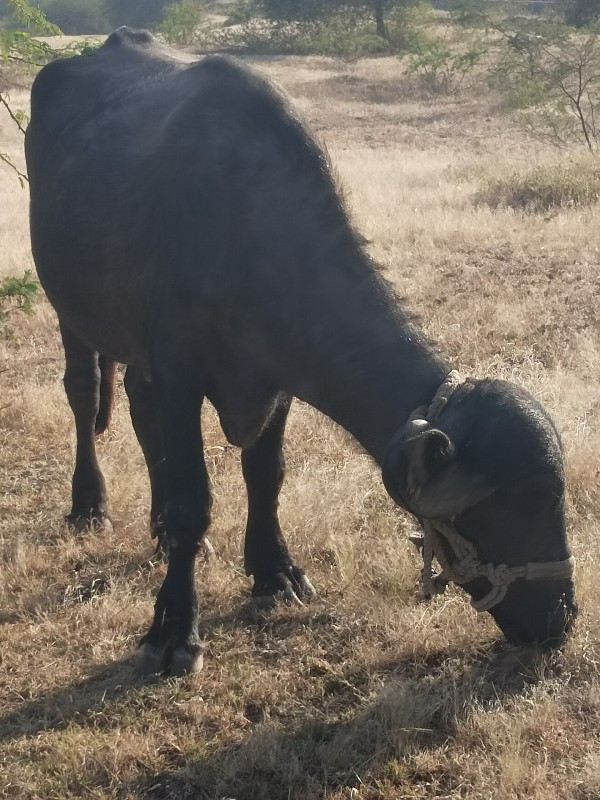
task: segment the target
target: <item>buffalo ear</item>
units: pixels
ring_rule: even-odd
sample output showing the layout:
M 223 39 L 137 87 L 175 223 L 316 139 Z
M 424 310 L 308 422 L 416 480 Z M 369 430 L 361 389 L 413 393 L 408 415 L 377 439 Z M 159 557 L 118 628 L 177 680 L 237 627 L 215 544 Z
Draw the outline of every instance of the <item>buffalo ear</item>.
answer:
M 382 474 L 386 489 L 394 499 L 418 517 L 434 519 L 450 519 L 472 507 L 495 491 L 482 477 L 469 472 L 461 467 L 454 442 L 442 431 L 428 426 L 417 429 L 408 425 L 394 437 L 389 445 L 383 461 Z
M 440 430 L 434 428 L 430 428 L 404 441 L 402 449 L 403 457 L 406 462 L 406 474 L 405 479 L 406 487 L 410 494 L 418 497 L 422 488 L 429 484 L 436 474 L 451 462 L 454 457 L 454 447 L 448 436 Z

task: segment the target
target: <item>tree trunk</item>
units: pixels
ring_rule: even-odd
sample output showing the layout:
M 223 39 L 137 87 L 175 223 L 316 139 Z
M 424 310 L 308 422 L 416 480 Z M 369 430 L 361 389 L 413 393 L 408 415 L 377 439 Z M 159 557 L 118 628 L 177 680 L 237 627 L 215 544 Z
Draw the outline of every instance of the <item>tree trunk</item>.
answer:
M 376 26 L 377 35 L 387 40 L 388 36 L 384 18 L 384 13 L 383 0 L 374 0 L 373 4 Z

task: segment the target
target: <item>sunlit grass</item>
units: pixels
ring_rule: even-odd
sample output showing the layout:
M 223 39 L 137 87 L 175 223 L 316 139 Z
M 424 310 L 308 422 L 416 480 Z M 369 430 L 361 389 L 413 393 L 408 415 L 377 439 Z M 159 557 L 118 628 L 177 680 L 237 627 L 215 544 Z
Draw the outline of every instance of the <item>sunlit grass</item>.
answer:
M 196 573 L 203 603 L 201 631 L 207 646 L 203 673 L 183 680 L 143 683 L 135 674 L 132 653 L 148 622 L 165 567 L 151 562 L 152 546 L 147 528 L 148 491 L 141 454 L 133 436 L 121 387 L 112 427 L 99 443 L 115 520 L 113 532 L 74 537 L 61 522 L 69 504 L 74 432 L 62 385 L 63 358 L 55 318 L 46 301 L 39 301 L 35 318 L 14 317 L 15 340 L 0 342 L 0 797 L 42 800 L 74 798 L 263 798 L 267 799 L 514 798 L 585 800 L 600 797 L 600 593 L 597 580 L 600 532 L 599 277 L 600 228 L 596 208 L 558 209 L 546 217 L 477 205 L 477 194 L 490 180 L 558 159 L 557 154 L 523 138 L 495 109 L 493 99 L 483 94 L 422 102 L 403 82 L 393 58 L 346 66 L 323 59 L 281 59 L 256 65 L 288 88 L 327 145 L 350 199 L 355 221 L 372 242 L 373 253 L 427 330 L 466 372 L 504 377 L 525 385 L 549 407 L 563 435 L 569 460 L 570 532 L 576 556 L 581 618 L 563 654 L 545 661 L 497 643 L 498 633 L 488 617 L 476 617 L 457 589 L 424 605 L 417 590 L 418 559 L 405 537 L 411 523 L 385 495 L 377 469 L 338 428 L 311 409 L 296 403 L 289 422 L 286 449 L 288 469 L 280 515 L 292 548 L 320 594 L 307 609 L 278 608 L 270 613 L 250 606 L 241 553 L 246 507 L 237 451 L 227 446 L 212 408 L 204 412 L 203 425 L 215 495 L 213 542 L 218 557 Z M 0 275 L 19 274 L 31 265 L 27 226 L 27 194 L 8 171 L 0 169 Z M 19 139 L 2 118 L 3 147 L 22 165 Z

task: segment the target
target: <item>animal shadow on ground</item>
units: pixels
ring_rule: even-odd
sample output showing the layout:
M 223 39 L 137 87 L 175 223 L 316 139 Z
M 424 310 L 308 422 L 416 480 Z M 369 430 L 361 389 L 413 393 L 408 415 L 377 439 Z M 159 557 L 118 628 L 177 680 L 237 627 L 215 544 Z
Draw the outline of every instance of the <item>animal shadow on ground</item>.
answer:
M 63 729 L 71 722 L 85 723 L 96 708 L 103 704 L 120 698 L 141 687 L 144 682 L 137 675 L 133 657 L 129 656 L 120 661 L 98 667 L 90 676 L 75 683 L 62 687 L 55 692 L 35 699 L 23 702 L 14 710 L 0 717 L 0 743 L 15 738 L 33 736 L 43 731 Z
M 384 800 L 375 785 L 385 775 L 390 762 L 395 763 L 404 756 L 435 749 L 456 734 L 457 726 L 476 709 L 484 709 L 518 694 L 538 680 L 542 665 L 548 666 L 550 657 L 530 649 L 519 649 L 495 642 L 468 659 L 460 647 L 418 652 L 396 659 L 380 661 L 372 667 L 383 687 L 378 692 L 362 694 L 360 687 L 368 684 L 362 668 L 358 674 L 348 671 L 325 683 L 325 692 L 338 692 L 335 712 L 324 713 L 319 707 L 318 693 L 298 714 L 260 717 L 241 741 L 239 735 L 222 736 L 214 749 L 183 753 L 165 771 L 140 776 L 124 795 L 159 800 L 224 800 L 319 800 L 341 791 L 343 796 L 354 796 L 352 790 L 372 780 L 374 789 L 365 795 L 370 800 Z M 444 785 L 444 792 L 452 793 L 458 778 L 448 774 L 433 775 L 406 767 L 405 780 L 428 787 L 433 780 Z M 240 622 L 232 618 L 220 621 L 226 625 Z
M 92 718 L 98 707 L 133 695 L 147 685 L 162 680 L 154 677 L 146 678 L 141 676 L 138 663 L 138 652 L 134 651 L 120 660 L 100 665 L 93 669 L 88 677 L 63 687 L 54 692 L 20 703 L 18 708 L 0 717 L 0 742 L 24 736 L 32 736 L 43 731 L 62 729 L 70 723 L 84 724 Z M 261 628 L 269 618 L 269 608 L 259 606 L 253 602 L 248 602 L 236 610 L 223 614 L 206 615 L 199 627 L 201 639 L 210 638 L 211 632 L 217 629 L 226 630 L 241 627 Z M 305 615 L 297 615 L 275 622 L 270 626 L 278 629 L 283 637 L 304 624 Z M 329 618 L 325 614 L 321 620 L 325 624 Z
M 137 580 L 145 584 L 152 579 L 153 573 L 161 568 L 162 560 L 150 552 L 145 560 L 140 560 L 138 554 L 123 554 L 116 550 L 107 548 L 101 555 L 74 555 L 64 566 L 60 581 L 51 576 L 42 590 L 24 595 L 20 598 L 18 609 L 0 609 L 0 625 L 18 624 L 33 615 L 38 616 L 53 613 L 67 606 L 90 602 L 97 597 L 109 592 L 115 581 L 127 581 L 130 585 Z
M 309 703 L 300 705 L 298 713 L 257 719 L 247 734 L 220 732 L 215 748 L 199 748 L 195 741 L 182 750 L 163 772 L 141 771 L 132 784 L 119 786 L 118 797 L 157 800 L 221 800 L 226 797 L 241 800 L 314 800 L 361 785 L 366 773 L 377 777 L 391 760 L 436 747 L 453 735 L 457 725 L 476 707 L 481 708 L 516 694 L 535 681 L 542 656 L 532 651 L 518 651 L 503 644 L 493 644 L 468 657 L 460 647 L 414 652 L 395 659 L 387 659 L 356 672 L 349 670 L 339 674 L 324 690 L 337 693 L 334 713 L 322 713 L 318 696 L 324 685 L 322 681 Z M 98 667 L 89 677 L 39 698 L 24 702 L 18 708 L 0 718 L 0 741 L 35 735 L 43 731 L 60 730 L 72 723 L 89 726 L 107 704 L 122 703 L 125 709 L 148 682 L 138 676 L 133 655 L 120 661 Z M 249 603 L 236 611 L 204 617 L 200 634 L 210 641 L 211 631 L 244 627 L 260 631 L 266 624 L 284 638 L 307 621 L 302 613 L 269 621 L 269 612 Z M 370 674 L 376 674 L 381 690 L 362 693 L 360 686 L 367 686 Z M 326 612 L 311 620 L 326 627 L 334 623 Z M 427 782 L 431 775 L 410 775 L 411 783 Z M 122 720 L 116 712 L 109 724 L 120 727 Z M 384 795 L 372 794 L 373 800 Z

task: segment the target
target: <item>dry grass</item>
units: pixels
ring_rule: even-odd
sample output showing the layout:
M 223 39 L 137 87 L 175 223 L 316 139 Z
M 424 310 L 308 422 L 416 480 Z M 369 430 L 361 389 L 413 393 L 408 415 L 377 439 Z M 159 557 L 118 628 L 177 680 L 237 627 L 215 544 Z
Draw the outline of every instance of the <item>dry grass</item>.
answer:
M 152 562 L 147 523 L 148 493 L 141 455 L 134 440 L 123 396 L 110 431 L 99 444 L 117 524 L 113 533 L 77 537 L 67 532 L 60 516 L 67 510 L 74 434 L 61 383 L 62 361 L 56 322 L 47 303 L 39 302 L 35 319 L 15 319 L 16 342 L 0 342 L 0 797 L 47 800 L 72 798 L 249 799 L 518 798 L 588 800 L 600 797 L 600 592 L 597 581 L 600 528 L 598 258 L 600 239 L 597 208 L 563 209 L 546 218 L 477 205 L 472 200 L 488 180 L 557 158 L 520 136 L 483 95 L 423 102 L 398 78 L 394 59 L 344 66 L 323 59 L 280 59 L 256 64 L 287 87 L 326 142 L 351 197 L 354 213 L 379 259 L 428 330 L 467 372 L 506 376 L 525 384 L 550 407 L 563 433 L 570 461 L 570 530 L 578 562 L 577 577 L 583 614 L 563 654 L 546 661 L 500 644 L 493 623 L 472 613 L 458 590 L 424 605 L 416 591 L 417 560 L 405 540 L 410 521 L 393 508 L 372 465 L 339 430 L 311 409 L 295 405 L 287 440 L 288 474 L 282 497 L 282 517 L 291 545 L 321 594 L 308 608 L 261 611 L 247 604 L 249 584 L 242 571 L 241 540 L 245 512 L 238 454 L 226 446 L 212 410 L 205 413 L 206 441 L 216 500 L 213 540 L 218 558 L 197 570 L 203 600 L 202 633 L 207 645 L 204 672 L 184 680 L 144 683 L 136 676 L 131 657 L 165 570 Z M 0 172 L 2 187 L 0 275 L 19 273 L 31 263 L 27 245 L 26 195 L 6 170 Z M 20 145 L 16 135 L 5 147 L 17 156 Z M 13 135 L 3 119 L 3 140 Z
M 547 212 L 554 209 L 592 206 L 600 200 L 600 170 L 596 157 L 579 158 L 571 162 L 538 166 L 521 173 L 514 173 L 507 177 L 491 179 L 477 198 L 493 208 L 504 207 L 536 213 Z

